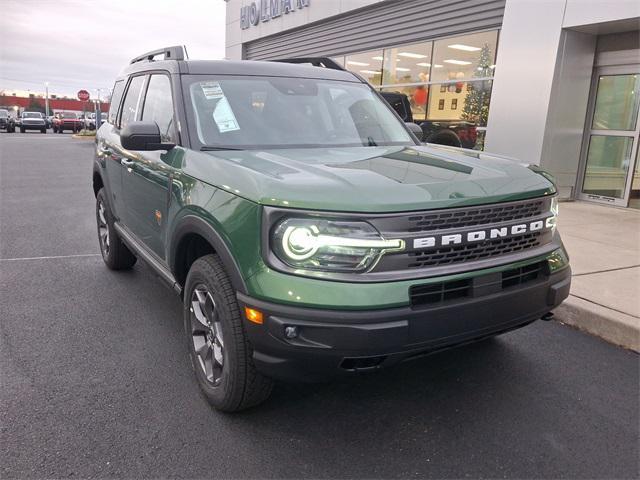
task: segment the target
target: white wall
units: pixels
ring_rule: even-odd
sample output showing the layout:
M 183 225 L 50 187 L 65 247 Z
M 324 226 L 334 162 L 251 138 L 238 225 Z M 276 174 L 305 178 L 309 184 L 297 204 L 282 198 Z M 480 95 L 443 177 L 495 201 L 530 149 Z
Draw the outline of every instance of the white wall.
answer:
M 259 5 L 261 0 L 228 0 L 226 12 L 226 58 L 234 60 L 242 59 L 242 44 L 246 42 L 318 21 L 356 9 L 377 3 L 384 0 L 309 0 L 309 6 L 288 14 L 284 14 L 265 23 L 260 22 L 257 26 L 253 26 L 243 31 L 240 26 L 240 15 L 241 7 L 249 5 L 254 1 Z M 291 3 L 296 4 L 295 0 Z
M 507 0 L 502 29 L 500 34 L 497 60 L 485 144 L 485 150 L 514 157 L 529 163 L 540 164 L 544 134 L 554 74 L 565 4 L 565 0 Z
M 580 26 L 636 18 L 640 17 L 640 1 L 636 0 L 566 0 L 566 7 L 563 24 L 565 28 L 579 27 Z
M 595 54 L 597 29 L 583 28 L 589 26 L 604 25 L 640 17 L 640 0 L 507 0 L 500 42 L 485 145 L 485 150 L 514 157 L 530 163 L 541 164 L 556 176 L 563 197 L 572 197 L 577 175 Z M 639 23 L 629 22 L 637 27 Z

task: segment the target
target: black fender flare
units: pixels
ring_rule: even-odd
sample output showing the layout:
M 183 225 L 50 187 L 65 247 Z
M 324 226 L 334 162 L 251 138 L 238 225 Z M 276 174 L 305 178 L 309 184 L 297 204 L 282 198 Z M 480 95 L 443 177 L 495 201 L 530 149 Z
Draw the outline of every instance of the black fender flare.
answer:
M 214 249 L 221 260 L 226 270 L 229 275 L 233 286 L 236 291 L 247 295 L 247 288 L 237 263 L 229 248 L 220 235 L 210 223 L 195 215 L 191 214 L 187 214 L 178 220 L 177 224 L 173 231 L 168 251 L 168 263 L 172 273 L 176 276 L 177 270 L 177 248 L 183 238 L 190 234 L 196 234 L 204 238 Z

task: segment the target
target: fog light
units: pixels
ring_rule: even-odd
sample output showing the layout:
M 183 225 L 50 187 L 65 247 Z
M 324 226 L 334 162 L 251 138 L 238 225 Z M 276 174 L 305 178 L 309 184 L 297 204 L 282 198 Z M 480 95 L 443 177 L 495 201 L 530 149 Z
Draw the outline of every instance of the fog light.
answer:
M 286 326 L 284 331 L 285 337 L 289 339 L 293 339 L 297 337 L 298 335 L 298 328 L 295 326 Z

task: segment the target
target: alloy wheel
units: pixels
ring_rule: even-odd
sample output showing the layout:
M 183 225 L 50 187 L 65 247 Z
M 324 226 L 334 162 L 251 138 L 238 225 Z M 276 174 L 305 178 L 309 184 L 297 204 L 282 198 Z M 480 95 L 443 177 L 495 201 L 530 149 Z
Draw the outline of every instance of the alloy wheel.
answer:
M 196 366 L 212 386 L 218 385 L 222 378 L 224 362 L 224 342 L 222 334 L 219 313 L 216 304 L 210 291 L 204 284 L 198 284 L 192 292 L 190 309 L 191 337 L 196 358 Z
M 109 253 L 109 227 L 108 223 L 106 219 L 106 214 L 104 204 L 100 201 L 98 205 L 97 217 L 99 240 L 101 249 L 103 256 L 107 257 Z

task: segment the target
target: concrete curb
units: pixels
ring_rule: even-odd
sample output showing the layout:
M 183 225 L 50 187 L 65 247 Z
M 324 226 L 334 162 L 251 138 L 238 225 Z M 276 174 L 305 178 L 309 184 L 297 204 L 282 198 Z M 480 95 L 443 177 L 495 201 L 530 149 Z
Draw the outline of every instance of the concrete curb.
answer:
M 94 135 L 78 135 L 74 134 L 73 133 L 72 138 L 77 139 L 88 139 L 95 140 L 96 136 Z
M 556 320 L 602 338 L 609 342 L 640 353 L 640 318 L 616 311 L 592 302 L 571 295 L 554 311 Z

